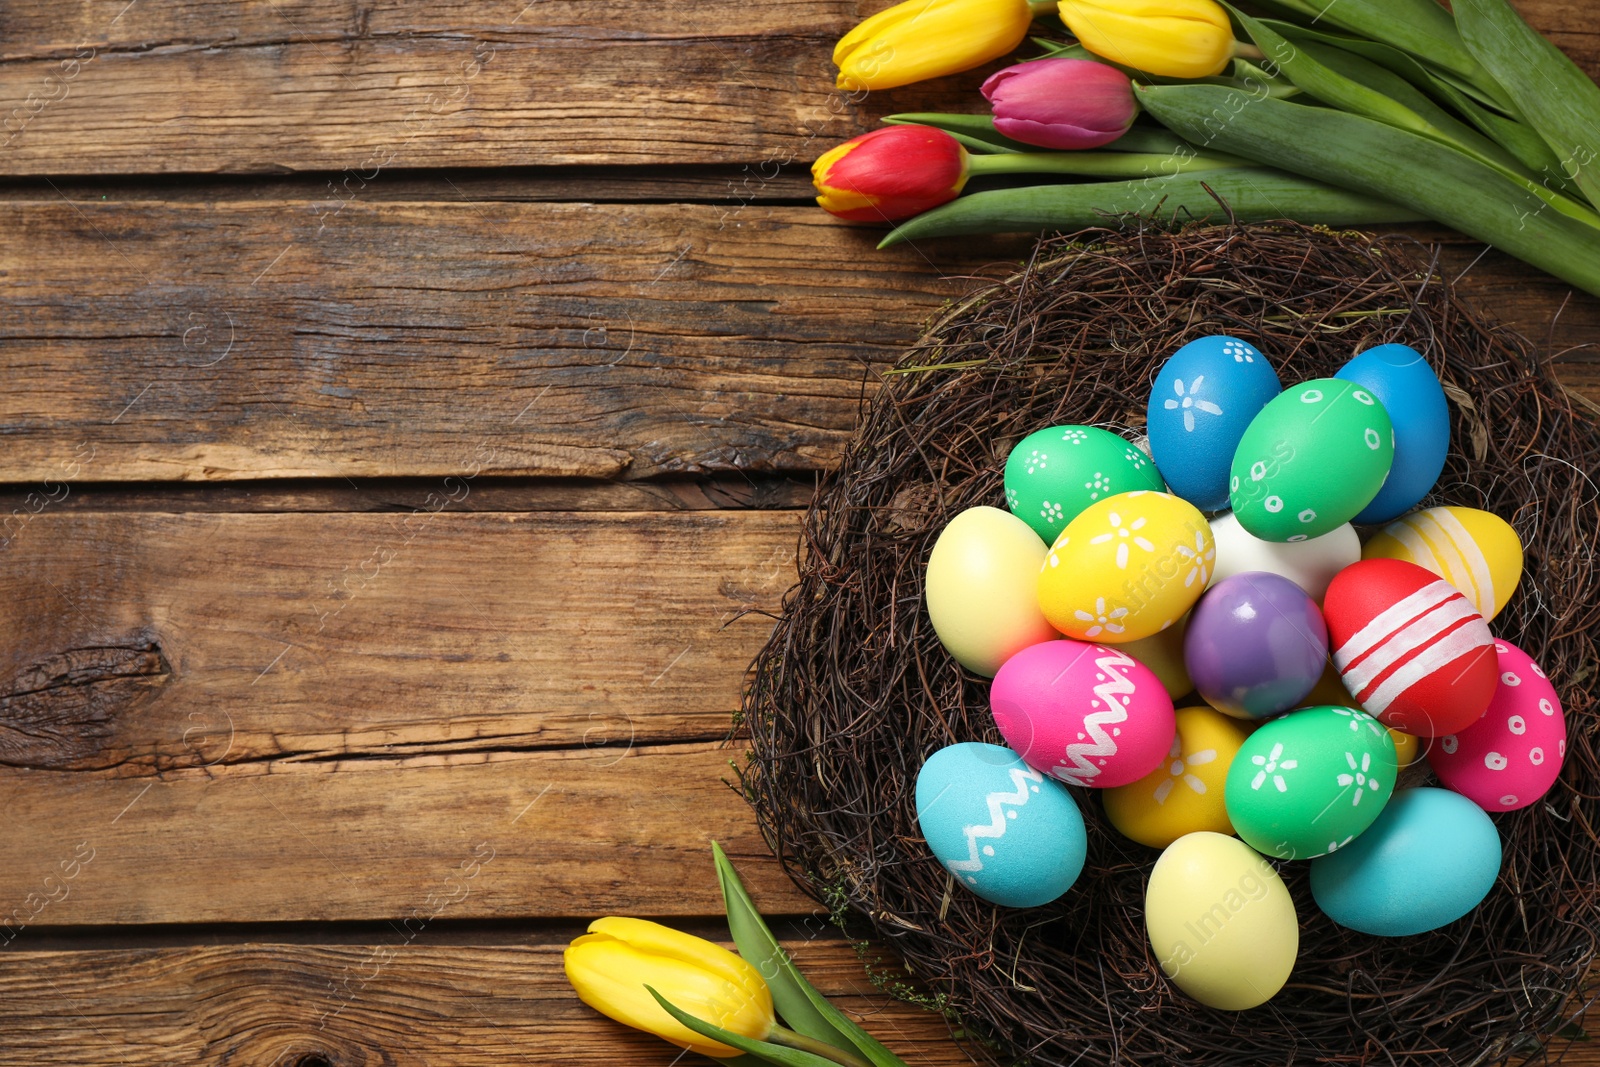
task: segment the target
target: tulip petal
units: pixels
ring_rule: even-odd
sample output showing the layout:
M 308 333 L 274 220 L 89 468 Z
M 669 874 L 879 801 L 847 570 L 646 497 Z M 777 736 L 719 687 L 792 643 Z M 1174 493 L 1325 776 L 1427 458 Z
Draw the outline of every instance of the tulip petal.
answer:
M 729 983 L 752 989 L 765 987 L 760 974 L 747 962 L 726 949 L 705 940 L 650 921 L 623 917 L 606 917 L 590 923 L 589 931 L 617 938 L 639 952 L 675 960 L 713 972 Z
M 891 88 L 976 67 L 1011 52 L 1023 41 L 1033 17 L 1027 0 L 906 0 L 865 20 L 837 42 L 833 58 L 839 69 L 837 87 L 850 90 Z

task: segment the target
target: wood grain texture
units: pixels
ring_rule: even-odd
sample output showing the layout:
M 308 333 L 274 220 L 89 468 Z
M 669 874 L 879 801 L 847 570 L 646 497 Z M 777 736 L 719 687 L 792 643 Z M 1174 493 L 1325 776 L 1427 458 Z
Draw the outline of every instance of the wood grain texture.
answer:
M 833 142 L 870 129 L 878 117 L 896 110 L 971 110 L 984 70 L 851 100 L 833 91 L 832 45 L 860 16 L 887 5 L 879 0 L 773 0 L 767 4 L 655 3 L 639 0 L 495 0 L 418 5 L 396 0 L 285 0 L 264 4 L 90 2 L 64 10 L 49 0 L 23 0 L 0 9 L 0 173 L 19 174 L 326 170 L 371 176 L 390 168 L 704 162 L 808 162 Z M 1600 38 L 1587 11 L 1562 0 L 1519 0 L 1517 7 L 1593 74 L 1600 70 Z
M 795 511 L 461 513 L 474 487 L 458 481 L 438 488 L 434 505 L 398 514 L 237 514 L 43 513 L 16 531 L 0 555 L 0 766 L 130 776 L 249 762 L 627 745 L 729 736 L 744 672 L 770 630 L 769 615 L 794 579 L 799 516 Z
M 70 202 L 0 202 L 0 227 L 11 236 L 0 255 L 0 426 L 6 428 L 0 482 L 334 478 L 483 474 L 635 479 L 707 471 L 812 471 L 833 466 L 879 369 L 915 337 L 919 325 L 979 273 L 1001 271 L 1028 247 L 1026 239 L 950 240 L 877 253 L 872 232 L 839 224 L 816 209 L 768 206 L 353 202 L 338 210 L 301 201 Z M 1495 254 L 1469 271 L 1461 284 L 1486 309 L 1562 349 L 1590 342 L 1600 328 L 1600 302 Z M 1574 355 L 1564 372 L 1578 388 L 1600 388 L 1593 348 Z M 1447 262 L 1465 270 L 1483 247 L 1453 239 Z
M 24 0 L 0 12 L 0 143 L 0 173 L 39 173 L 347 171 L 368 177 L 391 168 L 811 160 L 833 142 L 870 129 L 873 117 L 917 102 L 951 111 L 969 104 L 982 75 L 874 95 L 868 107 L 833 90 L 832 43 L 854 23 L 859 8 L 849 0 L 775 0 L 766 4 L 652 3 L 645 0 L 489 0 L 418 5 L 396 0 L 283 0 L 266 4 L 90 2 L 65 13 L 45 0 Z
M 982 262 L 984 242 L 938 268 L 915 249 L 872 253 L 868 237 L 815 210 L 662 205 L 353 203 L 329 214 L 311 203 L 0 203 L 0 225 L 12 236 L 0 253 L 0 372 L 11 385 L 0 396 L 0 423 L 7 431 L 0 480 L 217 480 L 270 477 L 448 476 L 466 471 L 613 478 L 715 470 L 812 470 L 831 465 L 855 419 L 869 368 L 895 356 L 925 316 L 964 287 L 952 274 Z
M 293 1067 L 314 1056 L 338 1067 L 437 1065 L 500 1067 L 507 1063 L 609 1062 L 654 1067 L 707 1062 L 605 1018 L 579 1002 L 561 970 L 561 941 L 507 937 L 504 947 L 436 947 L 425 929 L 365 945 L 312 946 L 284 944 L 52 953 L 11 950 L 0 958 L 0 1063 L 143 1066 L 175 1063 Z M 823 994 L 917 1067 L 952 1067 L 970 1062 L 951 1041 L 941 1016 L 886 997 L 873 987 L 864 964 L 849 945 L 827 934 L 811 940 L 785 940 L 785 947 Z M 903 970 L 883 959 L 874 972 L 903 980 Z
M 7 837 L 7 862 L 0 871 L 1 940 L 35 926 L 220 922 L 591 917 L 606 914 L 698 916 L 721 913 L 721 897 L 711 873 L 709 842 L 719 840 L 738 863 L 759 906 L 770 915 L 808 913 L 813 906 L 777 867 L 744 800 L 727 785 L 741 750 L 712 744 L 655 746 L 620 744 L 605 747 L 427 757 L 230 765 L 179 771 L 144 781 L 46 771 L 0 773 L 0 802 L 10 824 L 28 831 Z M 476 861 L 483 869 L 465 893 L 463 873 Z

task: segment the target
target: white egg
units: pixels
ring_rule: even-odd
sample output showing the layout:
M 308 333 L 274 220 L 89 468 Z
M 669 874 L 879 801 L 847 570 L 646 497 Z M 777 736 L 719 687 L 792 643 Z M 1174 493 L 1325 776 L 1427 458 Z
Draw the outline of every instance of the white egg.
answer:
M 1217 554 L 1210 584 L 1239 573 L 1261 571 L 1278 574 L 1296 583 L 1320 605 L 1329 584 L 1341 569 L 1361 559 L 1361 545 L 1355 529 L 1348 523 L 1318 537 L 1298 542 L 1268 542 L 1255 537 L 1243 529 L 1231 511 L 1210 520 Z

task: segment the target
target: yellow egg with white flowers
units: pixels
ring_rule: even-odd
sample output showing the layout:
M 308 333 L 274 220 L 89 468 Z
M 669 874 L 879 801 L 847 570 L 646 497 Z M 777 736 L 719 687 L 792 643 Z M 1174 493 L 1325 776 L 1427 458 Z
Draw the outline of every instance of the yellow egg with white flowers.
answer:
M 1187 833 L 1206 831 L 1230 835 L 1235 833 L 1225 807 L 1224 788 L 1229 768 L 1250 732 L 1253 725 L 1207 707 L 1187 707 L 1176 710 L 1176 734 L 1167 759 L 1152 772 L 1134 783 L 1101 791 L 1104 812 L 1114 827 L 1129 839 L 1154 848 L 1163 848 Z
M 1038 607 L 1054 627 L 1071 638 L 1105 644 L 1119 644 L 1143 639 L 1166 629 L 1192 607 L 1204 590 L 1215 562 L 1215 545 L 1210 527 L 1201 512 L 1182 498 L 1163 492 L 1142 490 L 1113 495 L 1091 504 L 1067 525 L 1050 549 L 1038 576 Z
M 1368 541 L 1362 552 L 1362 559 L 1389 558 L 1414 563 L 1433 573 L 1458 589 L 1485 620 L 1490 620 L 1505 606 L 1519 583 L 1523 567 L 1523 550 L 1519 537 L 1509 523 L 1490 512 L 1467 507 L 1445 506 L 1423 509 L 1388 524 Z

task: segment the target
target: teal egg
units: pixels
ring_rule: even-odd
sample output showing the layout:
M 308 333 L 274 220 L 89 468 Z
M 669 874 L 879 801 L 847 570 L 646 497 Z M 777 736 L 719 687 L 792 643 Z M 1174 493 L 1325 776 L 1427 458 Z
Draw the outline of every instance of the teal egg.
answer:
M 1299 710 L 1265 723 L 1247 738 L 1231 764 L 1224 789 L 1226 812 L 1238 836 L 1257 851 L 1283 859 L 1308 859 L 1341 850 L 1362 834 L 1380 814 L 1393 791 L 1398 765 L 1396 747 L 1386 727 L 1361 710 L 1332 706 L 1320 706 Z
M 1310 883 L 1315 903 L 1339 925 L 1376 936 L 1405 936 L 1437 929 L 1466 915 L 1482 901 L 1495 884 L 1502 862 L 1502 843 L 1492 819 L 1472 801 L 1455 792 L 1437 788 L 1417 788 L 1398 791 L 1372 826 L 1348 846 L 1311 864 Z
M 1276 542 L 1296 542 L 1321 536 L 1352 520 L 1380 493 L 1394 460 L 1394 432 L 1390 417 L 1373 392 L 1358 383 L 1327 377 L 1292 386 L 1266 404 L 1246 429 L 1233 456 L 1229 485 L 1232 510 L 1242 528 L 1259 539 Z
M 961 742 L 938 750 L 927 759 L 916 777 L 915 800 L 918 823 L 928 847 L 960 886 L 995 904 L 1011 907 L 1031 907 L 1048 903 L 1068 891 L 1077 879 L 1086 860 L 1087 840 L 1083 816 L 1065 786 L 1029 766 L 1010 748 L 978 742 Z
M 1010 451 L 1005 467 L 1004 482 L 1008 510 L 1028 524 L 1048 546 L 1075 517 L 1092 504 L 1109 496 L 1132 491 L 1164 491 L 1165 485 L 1153 462 L 1143 451 L 1122 437 L 1095 426 L 1053 426 L 1028 435 Z

